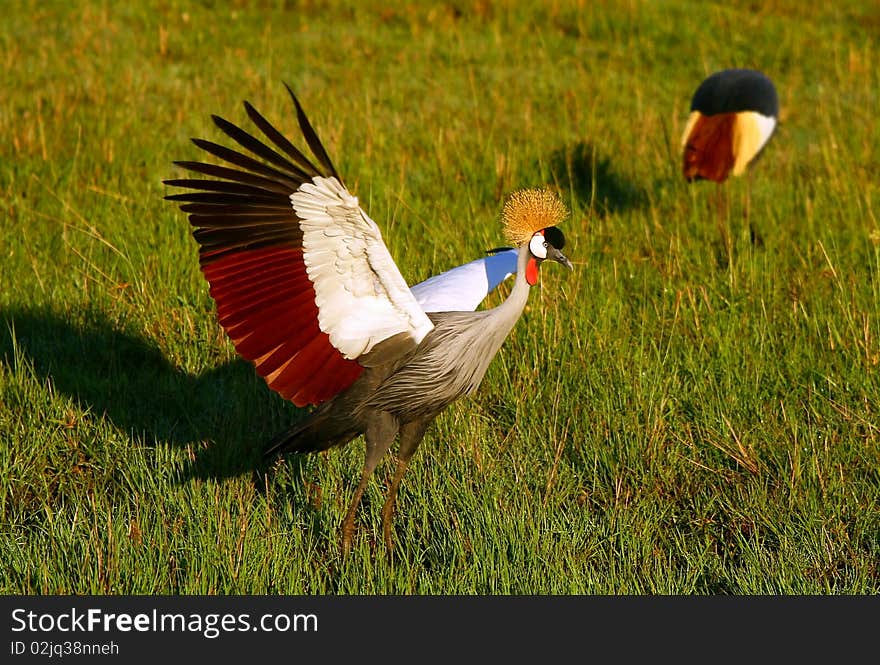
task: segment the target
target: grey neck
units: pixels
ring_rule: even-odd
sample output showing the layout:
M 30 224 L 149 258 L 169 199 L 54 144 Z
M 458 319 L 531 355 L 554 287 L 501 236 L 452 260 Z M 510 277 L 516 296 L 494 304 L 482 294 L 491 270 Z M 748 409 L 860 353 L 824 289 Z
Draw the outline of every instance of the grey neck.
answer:
M 518 252 L 518 264 L 514 285 L 510 293 L 503 303 L 491 310 L 491 315 L 495 320 L 499 330 L 503 330 L 505 336 L 512 328 L 521 315 L 527 301 L 530 289 L 531 288 L 526 279 L 526 268 L 531 255 L 527 243 L 520 246 Z

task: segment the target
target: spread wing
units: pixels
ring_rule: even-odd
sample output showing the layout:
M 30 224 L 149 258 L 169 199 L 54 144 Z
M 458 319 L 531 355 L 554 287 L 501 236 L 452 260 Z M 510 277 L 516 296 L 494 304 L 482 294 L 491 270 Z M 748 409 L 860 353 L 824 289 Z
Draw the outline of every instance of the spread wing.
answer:
M 394 338 L 393 352 L 403 353 L 419 343 L 434 325 L 417 303 L 384 244 L 378 227 L 359 206 L 356 198 L 347 191 L 290 87 L 300 129 L 316 161 L 311 161 L 248 103 L 244 105 L 248 116 L 269 144 L 222 118 L 213 115 L 214 123 L 244 151 L 197 138 L 192 142 L 224 163 L 176 162 L 179 166 L 209 178 L 166 180 L 166 184 L 196 191 L 167 196 L 187 212 L 199 247 L 200 266 L 210 286 L 220 322 L 240 355 L 252 362 L 271 388 L 300 406 L 324 402 L 352 384 L 360 374 L 371 350 L 382 342 Z

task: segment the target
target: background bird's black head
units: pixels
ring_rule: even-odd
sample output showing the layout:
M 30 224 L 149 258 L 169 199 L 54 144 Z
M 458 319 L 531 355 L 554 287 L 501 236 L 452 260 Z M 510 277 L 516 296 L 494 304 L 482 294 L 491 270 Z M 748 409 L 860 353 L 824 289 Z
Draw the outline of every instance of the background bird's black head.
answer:
M 737 113 L 749 111 L 756 112 L 768 117 L 777 117 L 779 113 L 778 97 L 772 81 L 764 74 L 758 71 L 749 69 L 727 69 L 715 73 L 706 78 L 695 91 L 691 104 L 691 111 L 698 111 L 704 115 L 714 115 L 722 113 Z

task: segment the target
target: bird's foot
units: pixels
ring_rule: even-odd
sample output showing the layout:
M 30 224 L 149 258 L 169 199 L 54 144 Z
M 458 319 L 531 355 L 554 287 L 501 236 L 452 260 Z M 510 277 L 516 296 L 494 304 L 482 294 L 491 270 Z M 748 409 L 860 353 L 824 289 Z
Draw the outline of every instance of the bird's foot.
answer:
M 389 554 L 393 553 L 394 546 L 392 538 L 392 515 L 393 511 L 385 511 L 383 508 L 383 534 L 385 543 Z
M 342 536 L 341 543 L 342 553 L 344 557 L 347 557 L 351 549 L 354 537 L 355 526 L 354 523 L 354 514 L 348 514 L 345 519 L 342 526 Z
M 392 538 L 393 528 L 393 518 L 399 481 L 397 480 L 392 485 L 382 509 L 382 523 L 384 540 L 390 556 L 393 551 L 394 547 Z

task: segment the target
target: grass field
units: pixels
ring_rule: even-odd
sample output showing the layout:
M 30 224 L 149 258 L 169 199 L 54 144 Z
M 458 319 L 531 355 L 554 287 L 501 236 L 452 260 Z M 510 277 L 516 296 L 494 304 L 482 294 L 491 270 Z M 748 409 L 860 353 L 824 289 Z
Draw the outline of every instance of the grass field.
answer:
M 638 1 L 563 3 L 462 2 L 406 4 L 392 10 L 357 2 L 165 2 L 10 2 L 0 23 L 0 207 L 0 593 L 474 593 L 877 594 L 880 589 L 880 129 L 879 9 L 875 3 Z M 234 352 L 216 320 L 184 214 L 166 200 L 162 179 L 183 176 L 171 161 L 201 158 L 189 137 L 219 138 L 209 114 L 244 123 L 244 98 L 295 137 L 295 121 L 281 81 L 294 87 L 348 185 L 379 225 L 405 277 L 414 283 L 503 243 L 498 215 L 505 194 L 519 187 L 552 184 L 573 210 L 565 228 L 573 274 L 551 264 L 476 396 L 456 403 L 437 420 L 412 464 L 397 505 L 395 558 L 390 561 L 381 537 L 380 510 L 393 465 L 386 459 L 366 493 L 352 554 L 341 557 L 337 532 L 362 465 L 362 442 L 323 455 L 261 463 L 262 444 L 301 413 L 272 392 Z M 750 175 L 721 188 L 680 179 L 678 147 L 692 92 L 706 74 L 731 66 L 760 68 L 778 84 L 781 127 Z

